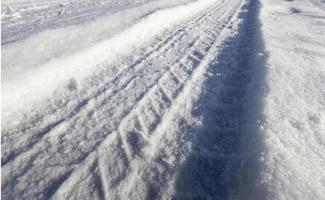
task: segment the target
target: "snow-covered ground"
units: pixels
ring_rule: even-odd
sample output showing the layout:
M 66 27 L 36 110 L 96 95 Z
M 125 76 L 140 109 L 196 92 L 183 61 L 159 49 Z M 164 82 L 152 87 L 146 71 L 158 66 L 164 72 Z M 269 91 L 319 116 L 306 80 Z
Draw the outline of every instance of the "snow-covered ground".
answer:
M 272 0 L 263 2 L 261 12 L 262 26 L 266 50 L 268 54 L 266 69 L 267 90 L 265 100 L 264 110 L 265 118 L 263 136 L 265 143 L 265 148 L 263 152 L 263 168 L 262 181 L 273 199 L 325 199 L 325 80 L 325 17 L 324 2 L 303 0 L 287 1 Z
M 3 31 L 2 38 L 2 44 L 10 43 L 29 36 L 45 29 L 50 29 L 88 22 L 89 21 L 98 17 L 103 16 L 111 15 L 120 11 L 144 5 L 146 12 L 143 7 L 136 13 L 138 17 L 147 13 L 152 12 L 157 9 L 178 4 L 184 2 L 191 0 L 182 0 L 174 2 L 170 0 L 160 1 L 162 0 L 155 0 L 151 2 L 148 0 L 102 0 L 58 0 L 37 1 L 23 0 L 2 0 L 2 27 Z M 128 23 L 133 23 L 127 14 L 123 19 Z M 100 27 L 94 27 L 94 29 L 98 29 Z
M 325 4 L 323 0 L 127 0 L 5 0 L 1 2 L 2 20 L 1 143 L 1 198 L 6 199 L 257 199 L 325 199 Z

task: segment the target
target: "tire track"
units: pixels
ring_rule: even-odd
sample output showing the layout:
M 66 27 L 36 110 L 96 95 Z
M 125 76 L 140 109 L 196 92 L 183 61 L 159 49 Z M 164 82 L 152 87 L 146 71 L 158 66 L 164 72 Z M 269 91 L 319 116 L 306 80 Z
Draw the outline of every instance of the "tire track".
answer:
M 209 63 L 203 63 L 206 61 L 203 61 L 200 67 L 193 76 L 191 82 L 185 88 L 186 91 L 183 92 L 176 98 L 174 103 L 167 112 L 168 114 L 163 117 L 163 121 L 156 130 L 151 140 L 153 140 L 153 144 L 144 147 L 145 156 L 141 158 L 138 158 L 136 163 L 143 163 L 137 166 L 127 180 L 124 181 L 130 189 L 119 191 L 122 194 L 132 191 L 140 195 L 140 199 L 144 198 L 151 199 L 151 196 L 141 196 L 142 189 L 150 187 L 147 192 L 152 193 L 161 198 L 170 198 L 167 191 L 167 196 L 163 197 L 162 193 L 165 191 L 165 185 L 173 186 L 173 183 L 171 183 L 173 174 L 177 168 L 175 163 L 175 159 L 178 160 L 182 151 L 180 149 L 185 147 L 181 147 L 178 145 L 185 145 L 181 141 L 183 141 L 181 132 L 178 136 L 172 137 L 167 124 L 170 124 L 171 116 L 169 115 L 175 115 L 178 107 L 185 103 L 184 100 L 186 101 L 186 96 L 190 95 L 192 89 L 197 81 L 198 77 L 203 76 L 204 67 Z M 234 9 L 229 13 L 233 13 L 232 16 L 239 10 L 234 4 Z M 174 154 L 169 157 L 164 153 L 169 151 L 167 149 Z M 218 43 L 216 40 L 213 45 L 214 49 Z M 180 141 L 173 144 L 176 138 Z M 230 22 L 224 27 L 229 27 Z M 241 2 L 237 2 L 239 7 Z M 163 141 L 160 138 L 165 137 Z M 126 196 L 127 198 L 131 198 L 131 196 Z M 215 49 L 211 51 L 215 53 Z M 168 138 L 173 141 L 168 141 Z M 159 145 L 160 142 L 164 145 Z
M 256 198 L 263 199 L 263 194 L 258 197 L 255 196 L 256 186 L 263 191 L 258 179 L 259 173 L 260 145 L 264 142 L 259 141 L 260 137 L 258 133 L 251 129 L 247 131 L 247 126 L 251 126 L 256 127 L 256 122 L 249 119 L 255 110 L 248 105 L 252 103 L 256 104 L 254 93 L 256 81 L 256 77 L 261 75 L 260 71 L 262 66 L 257 66 L 252 63 L 256 53 L 262 53 L 256 50 L 256 40 L 258 36 L 257 29 L 257 1 L 247 1 L 240 15 L 243 20 L 238 26 L 235 34 L 228 39 L 224 41 L 224 47 L 216 57 L 209 68 L 209 72 L 213 75 L 204 82 L 204 89 L 209 90 L 199 97 L 199 100 L 194 104 L 198 106 L 193 110 L 195 116 L 202 116 L 202 120 L 203 124 L 198 128 L 192 128 L 191 131 L 196 131 L 195 135 L 191 137 L 192 143 L 191 150 L 181 168 L 178 169 L 178 174 L 174 185 L 175 193 L 173 199 L 254 199 Z
M 16 169 L 21 167 L 20 174 L 12 175 L 10 176 L 15 180 L 8 185 L 8 180 L 4 179 L 6 183 L 3 191 L 6 191 L 7 187 L 11 187 L 15 185 L 17 180 L 18 182 L 31 176 L 33 177 L 36 171 L 44 171 L 42 163 L 46 162 L 50 162 L 52 167 L 53 166 L 57 167 L 63 165 L 62 174 L 55 176 L 58 177 L 66 177 L 68 171 L 75 168 L 75 165 L 77 165 L 87 158 L 90 153 L 95 151 L 101 140 L 106 137 L 111 131 L 110 127 L 105 127 L 106 124 L 101 124 L 98 126 L 95 121 L 88 120 L 91 122 L 86 122 L 80 126 L 73 126 L 69 129 L 64 129 L 64 132 L 60 134 L 60 130 L 55 130 L 55 134 L 61 135 L 64 133 L 68 133 L 75 129 L 80 131 L 80 127 L 87 127 L 84 133 L 90 132 L 91 137 L 97 137 L 97 141 L 91 141 L 94 146 L 87 150 L 88 146 L 85 153 L 81 146 L 85 144 L 80 144 L 80 142 L 88 141 L 87 135 L 83 136 L 80 140 L 75 141 L 71 141 L 75 144 L 68 143 L 72 140 L 73 136 L 69 135 L 64 135 L 62 137 L 54 138 L 46 138 L 45 148 L 43 145 L 35 146 L 37 150 L 31 150 L 18 157 L 20 157 L 18 161 L 14 160 L 16 162 L 11 162 L 9 167 L 7 164 L 4 168 L 5 173 L 11 166 L 16 166 Z M 189 63 L 193 63 L 198 64 L 200 59 L 194 55 L 200 55 L 200 53 L 193 50 L 192 54 L 187 55 L 183 62 Z M 135 85 L 130 82 L 125 88 L 129 89 L 137 85 L 137 81 L 145 77 L 141 77 L 135 81 L 134 80 Z M 167 94 L 169 91 L 162 88 L 159 89 L 165 93 L 166 93 L 169 99 L 173 98 L 173 94 Z M 132 102 L 136 102 L 140 100 L 144 96 L 148 93 L 145 92 L 132 101 Z M 51 144 L 53 153 L 50 153 L 49 150 L 46 150 L 46 145 L 48 145 Z M 66 160 L 62 160 L 62 158 L 66 158 L 68 157 L 74 157 L 74 160 L 66 162 Z M 41 152 L 46 152 L 47 154 L 56 155 L 55 158 L 46 158 L 50 155 L 46 155 Z M 36 164 L 36 167 L 30 168 L 28 163 L 33 163 L 34 166 L 39 160 L 40 164 Z M 68 147 L 72 149 L 66 152 L 64 149 L 59 149 Z M 128 114 L 128 110 L 124 115 L 127 116 Z M 130 157 L 130 152 L 126 157 Z M 133 106 L 129 107 L 132 111 Z M 129 90 L 125 91 L 126 95 Z M 45 156 L 45 160 L 40 158 L 44 157 Z M 33 187 L 32 183 L 29 187 Z M 27 163 L 25 159 L 29 160 Z M 23 166 L 25 162 L 27 165 Z M 193 40 L 196 40 L 195 36 Z M 104 105 L 102 102 L 100 105 Z M 117 125 L 120 122 L 116 122 Z M 176 80 L 178 78 L 173 78 Z M 122 96 L 125 94 L 121 94 Z
M 129 160 L 128 164 L 123 167 L 125 169 L 123 174 L 116 178 L 118 181 L 118 186 L 115 180 L 113 184 L 106 184 L 106 193 L 111 195 L 108 197 L 118 199 L 122 191 L 115 191 L 116 187 L 123 184 L 120 182 L 126 177 L 125 173 L 127 173 L 129 167 L 133 168 L 132 165 L 138 158 L 143 156 L 141 150 L 143 148 L 148 144 L 145 143 L 150 143 L 151 137 L 150 133 L 155 131 L 155 127 L 160 123 L 159 119 L 149 120 L 140 120 L 144 115 L 155 116 L 159 116 L 158 118 L 162 118 L 161 112 L 157 111 L 159 106 L 153 106 L 154 99 L 163 99 L 161 98 L 154 98 L 152 97 L 158 94 L 166 97 L 167 102 L 164 106 L 167 110 L 171 105 L 171 103 L 178 95 L 166 95 L 168 90 L 160 85 L 162 85 L 169 82 L 168 78 L 162 77 L 158 82 L 157 87 L 153 87 L 147 94 L 147 98 L 142 99 L 144 103 L 140 102 L 138 107 L 133 110 L 127 116 L 121 123 L 119 128 L 115 135 L 122 143 L 116 144 L 115 142 L 114 152 L 117 148 L 123 151 Z M 112 151 L 106 150 L 97 155 L 99 160 L 106 160 L 106 162 L 102 161 L 101 174 L 105 174 L 104 176 L 106 181 L 111 179 L 112 172 L 106 170 L 114 168 L 112 160 L 118 159 L 118 157 L 112 159 L 111 152 Z M 201 62 L 194 62 L 193 66 L 179 65 L 183 68 L 192 68 L 193 71 Z M 70 177 L 68 181 L 70 185 L 74 185 L 69 180 L 79 185 L 81 180 L 76 181 L 77 177 Z M 130 178 L 124 182 L 130 183 L 133 177 L 137 175 L 136 171 L 133 170 L 129 176 Z M 114 146 L 112 143 L 104 143 L 99 148 L 108 148 L 108 146 Z M 194 57 L 190 54 L 184 57 L 191 59 L 192 63 L 194 59 L 196 61 L 200 59 Z M 75 175 L 77 176 L 79 170 L 89 165 L 93 162 L 88 163 L 84 164 L 77 171 Z M 155 113 L 152 115 L 142 112 L 150 110 Z M 173 76 L 177 79 L 172 73 L 167 73 L 166 77 L 170 77 Z M 93 161 L 95 161 L 95 154 L 93 154 Z M 202 43 L 199 39 L 197 44 Z M 237 10 L 233 9 L 231 13 Z M 208 45 L 212 46 L 214 42 Z M 131 160 L 133 160 L 131 166 L 130 165 Z M 183 62 L 187 62 L 185 58 Z M 151 128 L 150 132 L 147 128 Z M 142 199 L 146 197 L 138 197 Z M 219 34 L 215 34 L 216 37 Z M 65 186 L 61 187 L 65 189 Z
M 40 141 L 45 136 L 56 128 L 63 125 L 63 126 L 71 120 L 75 120 L 78 115 L 82 115 L 84 111 L 90 113 L 94 110 L 99 109 L 112 98 L 117 95 L 119 91 L 125 89 L 137 76 L 137 72 L 145 67 L 146 62 L 151 59 L 155 59 L 159 55 L 163 54 L 165 50 L 170 48 L 178 42 L 198 24 L 208 17 L 222 6 L 222 3 L 215 8 L 211 8 L 208 12 L 204 13 L 200 16 L 193 19 L 186 23 L 180 28 L 173 32 L 172 35 L 161 41 L 152 49 L 146 52 L 143 56 L 129 64 L 124 64 L 123 66 L 117 67 L 121 69 L 116 76 L 110 77 L 106 80 L 100 80 L 104 83 L 100 85 L 95 85 L 91 88 L 87 88 L 85 97 L 78 98 L 83 99 L 75 104 L 77 105 L 70 105 L 75 102 L 70 102 L 68 97 L 66 102 L 59 104 L 59 107 L 52 110 L 47 111 L 48 114 L 44 116 L 36 116 L 36 121 L 29 121 L 20 127 L 16 128 L 17 130 L 12 131 L 12 129 L 6 130 L 3 131 L 2 143 L 3 147 L 2 160 L 1 164 L 3 166 L 14 159 L 20 154 L 28 150 Z M 49 124 L 41 125 L 43 122 L 52 121 L 45 118 L 53 118 L 53 116 L 62 116 Z M 96 108 L 92 108 L 93 101 L 100 105 Z M 7 146 L 5 142 L 9 140 L 13 142 Z M 130 77 L 123 82 L 123 77 Z M 106 77 L 106 75 L 100 74 L 101 77 Z M 67 108 L 72 108 L 72 110 L 64 110 Z M 27 124 L 27 126 L 32 125 L 32 127 L 24 127 Z M 135 74 L 132 76 L 128 75 L 130 74 Z M 22 133 L 25 137 L 21 137 Z M 13 144 L 13 147 L 8 147 Z M 93 79 L 99 78 L 98 76 Z M 39 131 L 36 129 L 42 129 Z

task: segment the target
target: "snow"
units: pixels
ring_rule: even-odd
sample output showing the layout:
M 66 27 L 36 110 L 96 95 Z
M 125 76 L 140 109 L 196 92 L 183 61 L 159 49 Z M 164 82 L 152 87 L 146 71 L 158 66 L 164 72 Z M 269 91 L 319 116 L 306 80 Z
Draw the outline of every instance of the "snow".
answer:
M 64 85 L 72 78 L 80 82 L 85 77 L 95 70 L 99 70 L 100 65 L 105 62 L 105 66 L 113 63 L 115 59 L 131 52 L 147 43 L 152 42 L 155 36 L 171 28 L 185 19 L 205 8 L 214 2 L 210 2 L 205 1 L 192 4 L 187 10 L 181 6 L 167 11 L 159 11 L 149 16 L 130 28 L 110 38 L 104 40 L 100 38 L 102 34 L 111 34 L 119 29 L 122 29 L 121 25 L 126 27 L 130 23 L 134 22 L 136 17 L 145 15 L 157 9 L 155 6 L 150 5 L 135 10 L 131 10 L 129 15 L 124 13 L 118 13 L 118 17 L 99 19 L 85 26 L 76 26 L 51 30 L 45 32 L 35 36 L 29 40 L 25 40 L 20 43 L 4 47 L 2 55 L 4 59 L 3 63 L 2 72 L 4 77 L 2 81 L 2 89 L 3 93 L 2 98 L 2 113 L 6 120 L 11 120 L 10 116 L 23 108 L 29 109 L 33 103 L 37 103 L 44 98 L 50 96 L 57 87 Z M 13 58 L 20 54 L 20 59 Z M 67 37 L 66 32 L 72 34 Z M 109 21 L 103 26 L 104 21 Z M 99 30 L 93 30 L 99 26 Z M 71 43 L 77 45 L 71 47 Z M 30 98 L 22 98 L 27 95 Z M 44 48 L 49 50 L 44 52 Z
M 264 168 L 262 181 L 268 189 L 270 194 L 270 199 L 324 199 L 325 181 L 325 136 L 325 89 L 325 35 L 325 12 L 318 7 L 306 0 L 284 1 L 271 0 L 262 2 L 261 19 L 266 51 L 269 53 L 266 78 L 268 91 L 265 99 L 264 112 L 265 118 L 264 127 L 265 147 L 263 160 Z M 300 12 L 292 12 L 294 8 Z
M 2 199 L 259 199 L 324 199 L 325 183 L 325 20 L 324 1 L 318 0 L 129 0 L 44 0 L 40 1 L 20 0 L 3 0 L 2 5 L 2 18 L 1 145 Z
M 133 1 L 127 0 L 123 1 L 113 0 L 109 1 L 105 0 L 88 1 L 88 0 L 81 1 L 77 0 L 63 0 L 41 1 L 16 1 L 6 0 L 2 2 L 2 25 L 3 31 L 2 40 L 2 44 L 10 43 L 27 37 L 42 30 L 51 28 L 51 29 L 74 24 L 84 23 L 88 21 L 104 15 L 112 14 L 125 9 L 140 6 L 149 1 Z

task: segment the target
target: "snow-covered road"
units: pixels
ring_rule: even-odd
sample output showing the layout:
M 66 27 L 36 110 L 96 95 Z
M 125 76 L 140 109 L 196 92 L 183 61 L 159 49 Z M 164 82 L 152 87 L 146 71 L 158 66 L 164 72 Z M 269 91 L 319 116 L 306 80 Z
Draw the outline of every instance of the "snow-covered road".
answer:
M 178 147 L 179 138 L 174 145 L 169 145 L 162 149 L 158 148 L 162 138 L 171 139 L 165 136 L 169 131 L 169 120 L 191 94 L 190 88 L 195 86 L 198 80 L 202 79 L 209 61 L 215 55 L 216 47 L 231 32 L 231 28 L 242 1 L 210 1 L 204 0 L 154 13 L 110 40 L 102 42 L 89 48 L 86 52 L 77 52 L 73 55 L 28 71 L 20 70 L 23 78 L 6 80 L 3 84 L 3 94 L 4 112 L 8 109 L 8 120 L 13 115 L 15 119 L 4 122 L 2 138 L 2 193 L 4 198 L 66 198 L 80 194 L 84 199 L 107 197 L 138 197 L 144 198 L 150 195 L 172 195 L 163 191 L 163 187 L 174 175 L 173 169 L 179 164 L 182 152 L 170 150 Z M 89 64 L 84 69 L 95 73 L 88 77 L 82 77 L 75 74 L 67 82 L 63 89 L 54 90 L 54 94 L 47 100 L 42 93 L 56 87 L 58 79 L 51 80 L 49 73 L 60 73 L 56 67 L 60 62 L 67 63 L 62 66 L 77 65 L 70 67 L 71 74 L 84 65 Z M 119 47 L 125 52 L 123 45 L 139 45 L 139 40 L 145 41 L 151 38 L 155 39 L 147 47 L 132 53 L 132 57 L 126 56 L 111 64 L 109 50 L 119 51 Z M 28 104 L 38 97 L 39 104 L 25 108 L 18 108 L 15 99 L 23 104 L 22 97 L 27 95 L 35 99 L 25 99 Z M 154 176 L 165 178 L 167 180 L 150 180 Z M 63 69 L 63 74 L 56 75 L 68 75 L 70 69 Z M 18 116 L 17 112 L 25 109 L 27 113 Z M 37 88 L 44 78 L 42 88 Z M 98 58 L 104 54 L 108 54 L 106 58 Z M 187 147 L 185 142 L 180 148 Z M 14 76 L 21 75 L 16 71 Z M 126 37 L 132 37 L 125 42 Z M 114 43 L 120 46 L 115 47 Z
M 288 41 L 294 28 L 285 24 L 292 19 L 284 14 L 293 15 L 306 0 L 288 1 L 281 4 L 274 0 L 261 4 L 256 0 L 151 0 L 131 1 L 127 0 L 99 1 L 56 0 L 46 1 L 21 1 L 5 0 L 2 4 L 2 74 L 1 147 L 2 199 L 322 199 L 325 186 L 324 165 L 325 159 L 324 122 L 325 118 L 324 87 L 325 73 L 323 68 L 325 39 L 321 36 L 325 26 L 321 1 L 311 1 L 310 8 L 302 18 L 317 12 L 315 23 L 305 20 L 303 25 L 296 27 L 298 34 L 293 42 Z M 315 36 L 302 29 L 308 25 L 317 33 L 319 50 L 316 54 L 305 44 L 306 50 L 294 45 L 297 40 L 304 42 Z M 301 110 L 297 109 L 291 114 L 295 107 L 290 101 L 311 110 L 300 116 L 309 118 L 309 125 L 294 118 Z M 299 72 L 306 93 L 299 93 L 295 70 Z M 277 18 L 282 28 L 276 35 L 272 32 L 278 27 L 271 18 Z M 306 171 L 312 178 L 298 179 Z M 309 73 L 303 66 L 314 67 L 314 73 Z M 291 163 L 299 163 L 301 168 L 295 168 Z M 287 52 L 292 44 L 295 53 Z M 315 98 L 313 106 L 306 101 Z M 304 59 L 297 61 L 299 52 Z M 279 63 L 289 63 L 285 67 Z

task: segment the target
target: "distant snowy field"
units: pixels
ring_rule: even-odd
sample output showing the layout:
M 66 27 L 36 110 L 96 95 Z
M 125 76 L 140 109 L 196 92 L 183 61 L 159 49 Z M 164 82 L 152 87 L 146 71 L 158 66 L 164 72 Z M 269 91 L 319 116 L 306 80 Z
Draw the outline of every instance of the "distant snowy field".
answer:
M 38 32 L 44 29 L 54 28 L 81 23 L 91 20 L 104 15 L 110 15 L 119 11 L 145 4 L 149 0 L 138 0 L 134 1 L 130 0 L 96 0 L 92 1 L 88 0 L 54 0 L 46 1 L 14 0 L 5 0 L 1 2 L 2 4 L 2 27 L 3 31 L 2 38 L 2 44 L 12 42 L 28 36 L 36 32 Z M 160 2 L 160 6 L 168 4 Z M 156 8 L 159 7 L 156 3 Z
M 178 199 L 321 200 L 325 199 L 325 0 L 320 0 L 1 0 L 1 74 L 1 175 L 1 199 Z

